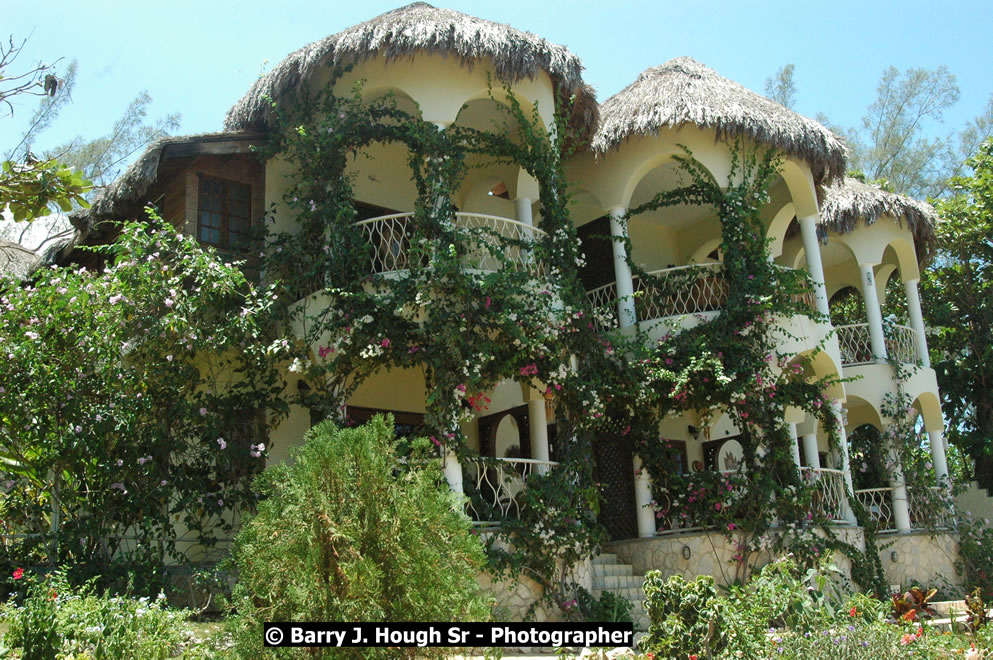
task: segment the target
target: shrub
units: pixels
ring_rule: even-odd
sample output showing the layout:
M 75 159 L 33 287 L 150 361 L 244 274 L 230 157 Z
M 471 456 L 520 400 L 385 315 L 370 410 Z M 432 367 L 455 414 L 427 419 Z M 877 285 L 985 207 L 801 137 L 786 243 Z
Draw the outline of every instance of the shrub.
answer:
M 624 598 L 610 591 L 603 591 L 599 599 L 595 598 L 592 593 L 582 587 L 578 587 L 576 591 L 576 599 L 580 613 L 586 622 L 617 622 L 632 623 L 631 602 Z
M 663 581 L 660 571 L 650 571 L 646 576 L 644 590 L 646 595 L 645 606 L 650 619 L 649 633 L 641 642 L 642 649 L 668 658 L 685 657 L 692 653 L 699 653 L 705 657 L 723 648 L 717 593 L 713 576 L 699 576 L 692 582 L 687 582 L 679 573 Z
M 30 586 L 22 606 L 5 605 L 4 618 L 9 627 L 4 643 L 15 648 L 20 647 L 23 660 L 45 660 L 56 657 L 94 657 L 108 660 L 138 658 L 161 659 L 173 656 L 184 640 L 183 626 L 188 617 L 188 612 L 168 609 L 163 595 L 155 599 L 98 595 L 93 591 L 92 582 L 77 589 L 70 587 L 65 575 L 60 572 Z
M 475 580 L 484 560 L 481 542 L 470 533 L 470 522 L 463 512 L 463 497 L 450 491 L 435 463 L 409 469 L 396 459 L 393 418 L 378 416 L 365 426 L 343 430 L 326 421 L 308 432 L 305 444 L 294 451 L 292 464 L 269 467 L 255 482 L 263 497 L 257 515 L 245 522 L 235 541 L 234 561 L 239 577 L 233 596 L 238 652 L 254 658 L 262 653 L 262 624 L 266 621 L 483 621 L 489 613 Z M 334 649 L 338 654 L 358 657 L 397 656 L 397 649 Z

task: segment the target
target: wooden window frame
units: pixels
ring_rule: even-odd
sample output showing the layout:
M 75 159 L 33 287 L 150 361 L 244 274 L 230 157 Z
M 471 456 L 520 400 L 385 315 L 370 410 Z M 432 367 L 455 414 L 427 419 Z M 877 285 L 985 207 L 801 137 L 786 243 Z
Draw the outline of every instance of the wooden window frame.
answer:
M 241 249 L 246 249 L 248 245 L 238 246 L 232 246 L 230 239 L 230 214 L 228 206 L 228 186 L 240 186 L 247 189 L 248 211 L 248 227 L 250 232 L 253 223 L 253 187 L 251 183 L 200 173 L 197 176 L 197 204 L 196 237 L 200 244 L 211 246 L 219 250 L 231 252 Z M 221 226 L 217 228 L 220 234 L 220 241 L 216 243 L 202 239 L 203 185 L 205 180 L 221 182 L 223 186 L 221 217 Z

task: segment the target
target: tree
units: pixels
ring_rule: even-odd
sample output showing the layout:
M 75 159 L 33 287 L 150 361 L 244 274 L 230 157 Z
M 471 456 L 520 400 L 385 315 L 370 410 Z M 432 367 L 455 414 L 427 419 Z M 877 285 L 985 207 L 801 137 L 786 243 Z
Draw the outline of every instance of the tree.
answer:
M 11 158 L 0 163 L 0 209 L 5 208 L 15 222 L 30 221 L 47 214 L 48 208 L 53 204 L 65 211 L 69 211 L 74 203 L 84 206 L 88 206 L 84 196 L 91 188 L 90 183 L 78 172 L 52 158 L 38 159 L 26 151 L 22 162 L 17 162 Z M 14 109 L 12 98 L 22 95 L 36 95 L 48 101 L 48 107 L 54 107 L 54 99 L 59 93 L 61 81 L 55 74 L 54 65 L 40 63 L 23 72 L 10 75 L 6 72 L 15 62 L 24 44 L 16 45 L 11 36 L 6 47 L 0 44 L 0 104 L 5 104 L 13 116 Z
M 0 459 L 4 474 L 0 513 L 6 532 L 17 535 L 0 550 L 0 566 L 69 562 L 78 570 L 101 570 L 122 556 L 121 537 L 174 537 L 176 523 L 209 541 L 214 533 L 230 531 L 229 509 L 254 505 L 249 481 L 263 465 L 262 418 L 277 413 L 281 381 L 274 363 L 290 350 L 287 342 L 272 343 L 265 331 L 271 294 L 253 290 L 240 271 L 166 224 L 151 225 L 126 224 L 117 243 L 104 249 L 115 262 L 102 273 L 70 268 L 43 268 L 29 287 L 12 280 L 0 280 Z M 174 543 L 143 543 L 140 547 L 160 555 L 179 551 Z
M 767 78 L 765 82 L 765 93 L 767 97 L 779 103 L 787 108 L 791 109 L 795 106 L 797 92 L 794 80 L 794 75 L 795 65 L 791 63 L 783 66 L 776 72 L 775 76 Z
M 938 201 L 937 210 L 943 221 L 937 227 L 939 252 L 932 266 L 925 272 L 922 283 L 927 321 L 937 331 L 929 340 L 933 365 L 938 375 L 944 413 L 949 422 L 947 434 L 950 441 L 960 446 L 975 462 L 975 477 L 985 488 L 993 488 L 993 238 L 993 138 L 986 140 L 966 165 L 972 172 L 971 176 L 954 178 L 951 182 L 952 197 Z

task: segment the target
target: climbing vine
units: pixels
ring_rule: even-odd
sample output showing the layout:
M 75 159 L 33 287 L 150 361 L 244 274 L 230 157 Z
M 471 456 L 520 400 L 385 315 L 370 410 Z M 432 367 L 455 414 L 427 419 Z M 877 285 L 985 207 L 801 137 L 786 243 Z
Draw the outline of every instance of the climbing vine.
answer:
M 721 187 L 687 152 L 678 161 L 689 182 L 630 210 L 622 222 L 647 211 L 680 204 L 712 205 L 722 225 L 723 281 L 730 284 L 720 314 L 691 328 L 650 341 L 644 326 L 631 333 L 603 330 L 605 311 L 592 309 L 578 275 L 584 260 L 568 208 L 568 192 L 562 164 L 569 131 L 562 111 L 553 132 L 542 128 L 536 109 L 523 108 L 506 88 L 503 124 L 486 131 L 455 123 L 443 129 L 401 109 L 392 96 L 364 103 L 358 86 L 349 97 L 333 93 L 334 84 L 296 100 L 291 113 L 280 107 L 280 128 L 265 155 L 287 161 L 295 171 L 282 201 L 296 221 L 295 231 L 270 233 L 262 260 L 267 276 L 282 283 L 280 306 L 286 327 L 294 328 L 297 356 L 290 367 L 306 380 L 298 402 L 323 416 L 339 416 L 351 394 L 377 370 L 419 369 L 426 385 L 424 431 L 443 454 L 483 462 L 469 446 L 460 426 L 486 407 L 486 392 L 511 379 L 553 401 L 561 464 L 547 474 L 529 477 L 523 514 L 504 523 L 489 541 L 493 569 L 535 577 L 555 599 L 567 593 L 569 565 L 593 553 L 604 538 L 597 521 L 598 494 L 590 446 L 629 434 L 653 481 L 657 495 L 693 493 L 699 521 L 738 540 L 743 570 L 775 520 L 780 522 L 779 542 L 812 558 L 822 550 L 812 533 L 815 489 L 795 468 L 784 418 L 787 407 L 804 409 L 837 436 L 825 392 L 831 380 L 814 377 L 809 362 L 776 350 L 787 336 L 779 319 L 802 314 L 821 320 L 808 304 L 811 284 L 803 273 L 771 264 L 760 213 L 780 164 L 775 154 L 732 145 L 729 185 Z M 460 224 L 453 199 L 471 168 L 514 164 L 538 181 L 542 231 L 514 237 Z M 742 433 L 744 463 L 734 476 L 673 476 L 658 428 L 664 416 L 693 412 L 705 426 L 725 412 Z M 358 222 L 351 164 L 374 145 L 402 146 L 416 191 L 412 214 L 394 218 L 389 233 Z M 661 289 L 688 284 L 655 278 L 630 263 L 643 282 Z M 381 266 L 376 251 L 385 240 L 392 248 L 393 268 Z M 684 278 L 701 276 L 690 268 Z M 670 514 L 660 505 L 659 518 Z

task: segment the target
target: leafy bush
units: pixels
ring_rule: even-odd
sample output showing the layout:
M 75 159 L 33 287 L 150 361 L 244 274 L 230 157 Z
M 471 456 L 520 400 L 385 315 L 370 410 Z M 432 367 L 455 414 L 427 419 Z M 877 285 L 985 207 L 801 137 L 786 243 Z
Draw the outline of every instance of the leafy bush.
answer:
M 631 603 L 626 599 L 610 591 L 603 591 L 599 599 L 595 598 L 592 593 L 582 587 L 578 587 L 576 591 L 576 599 L 580 613 L 586 622 L 619 622 L 632 623 Z
M 233 553 L 239 581 L 233 595 L 237 649 L 243 656 L 256 657 L 262 653 L 262 624 L 266 621 L 476 621 L 488 618 L 488 609 L 475 580 L 484 560 L 481 542 L 470 533 L 470 522 L 462 512 L 463 498 L 450 490 L 435 463 L 409 469 L 396 460 L 392 418 L 379 416 L 363 427 L 341 429 L 326 421 L 308 432 L 305 444 L 294 451 L 292 464 L 271 466 L 257 479 L 256 486 L 263 496 L 257 515 L 246 521 L 237 537 Z M 398 649 L 334 649 L 341 656 L 368 657 L 397 656 Z
M 60 572 L 28 587 L 28 594 L 21 607 L 9 604 L 4 607 L 3 618 L 10 627 L 4 643 L 16 649 L 20 646 L 23 660 L 46 660 L 56 657 L 91 657 L 111 659 L 150 658 L 165 658 L 173 656 L 184 640 L 183 626 L 188 617 L 188 612 L 168 609 L 163 595 L 155 599 L 96 595 L 90 583 L 75 590 L 70 586 L 64 574 Z
M 649 633 L 641 642 L 642 649 L 668 658 L 685 657 L 692 653 L 699 653 L 706 656 L 723 648 L 724 642 L 720 627 L 719 600 L 713 577 L 703 575 L 688 583 L 679 573 L 664 580 L 660 571 L 650 571 L 646 576 L 644 590 L 646 595 L 645 606 L 650 619 Z

